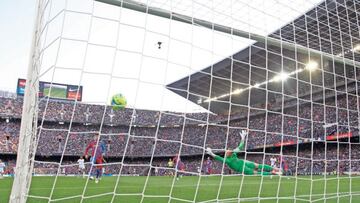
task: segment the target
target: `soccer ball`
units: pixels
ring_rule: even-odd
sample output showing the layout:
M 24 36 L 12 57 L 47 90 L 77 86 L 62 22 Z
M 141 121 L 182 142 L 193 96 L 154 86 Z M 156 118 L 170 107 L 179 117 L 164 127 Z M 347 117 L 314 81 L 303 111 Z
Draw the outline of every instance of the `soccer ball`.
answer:
M 127 104 L 127 100 L 126 99 L 123 95 L 119 93 L 120 94 L 117 94 L 113 95 L 112 100 L 111 98 L 111 103 L 113 110 L 117 110 L 125 108 Z

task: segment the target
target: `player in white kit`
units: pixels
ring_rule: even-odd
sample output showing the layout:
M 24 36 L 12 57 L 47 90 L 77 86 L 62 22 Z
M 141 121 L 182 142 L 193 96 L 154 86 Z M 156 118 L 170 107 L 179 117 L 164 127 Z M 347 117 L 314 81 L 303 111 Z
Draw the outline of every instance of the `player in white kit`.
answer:
M 77 162 L 79 166 L 79 173 L 82 174 L 83 178 L 85 177 L 85 166 L 83 157 L 81 156 L 78 160 Z
M 2 160 L 0 160 L 0 178 L 3 178 L 3 176 L 5 169 L 5 164 L 6 163 L 2 162 Z
M 271 167 L 276 167 L 276 165 L 277 159 L 275 157 L 271 157 L 270 159 Z M 270 177 L 272 180 L 272 175 Z
M 271 167 L 276 167 L 276 165 L 277 159 L 275 157 L 271 157 L 270 159 L 271 165 Z

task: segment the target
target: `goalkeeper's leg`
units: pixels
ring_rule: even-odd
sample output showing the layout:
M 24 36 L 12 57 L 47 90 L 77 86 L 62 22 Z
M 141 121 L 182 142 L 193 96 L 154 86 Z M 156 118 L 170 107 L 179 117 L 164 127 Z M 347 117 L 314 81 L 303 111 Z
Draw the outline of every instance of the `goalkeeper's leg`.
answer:
M 258 171 L 257 174 L 260 175 L 266 176 L 270 175 L 274 175 L 273 174 L 272 172 L 262 171 Z
M 253 168 L 244 167 L 243 172 L 243 174 L 248 175 L 254 175 L 254 171 L 255 172 Z
M 244 170 L 244 174 L 247 175 L 255 175 L 255 174 L 259 175 L 263 175 L 265 176 L 274 174 L 272 172 L 262 171 L 257 171 L 256 169 L 252 168 L 245 167 Z
M 275 175 L 282 175 L 282 173 L 281 169 L 274 167 L 269 166 L 271 165 L 262 164 L 258 164 L 258 169 L 259 171 L 270 172 Z
M 269 166 L 271 165 L 263 164 L 258 164 L 253 162 L 247 161 L 245 163 L 245 167 L 250 168 L 251 168 L 255 171 L 262 172 L 271 172 L 269 173 L 274 174 L 281 175 L 282 174 L 280 170 L 277 168 Z
M 248 175 L 252 175 L 256 174 L 261 175 L 270 175 L 272 174 L 268 171 L 264 170 L 261 170 L 265 167 L 263 166 L 262 165 L 260 169 L 259 167 L 260 165 L 250 161 L 245 161 L 244 174 Z M 269 169 L 267 166 L 266 169 Z M 272 167 L 271 170 L 269 171 L 272 171 Z M 269 173 L 271 174 L 268 174 Z
M 266 164 L 258 164 L 257 167 L 258 170 L 261 171 L 271 172 L 272 171 L 276 168 Z

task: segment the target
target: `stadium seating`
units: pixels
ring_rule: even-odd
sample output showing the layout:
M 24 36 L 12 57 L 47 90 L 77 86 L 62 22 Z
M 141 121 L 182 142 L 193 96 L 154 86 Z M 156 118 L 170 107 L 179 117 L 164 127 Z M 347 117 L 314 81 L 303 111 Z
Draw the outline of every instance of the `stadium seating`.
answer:
M 336 126 L 329 127 L 325 130 L 322 126 L 326 123 L 333 123 L 338 122 L 338 133 L 351 132 L 353 137 L 358 137 L 358 123 L 356 109 L 356 97 L 339 96 L 336 101 L 332 100 L 326 104 L 305 102 L 300 106 L 292 106 L 285 108 L 282 115 L 274 106 L 280 106 L 276 104 L 263 110 L 249 110 L 251 118 L 247 124 L 247 112 L 239 112 L 231 115 L 232 120 L 226 125 L 227 116 L 221 115 L 209 115 L 209 125 L 205 125 L 209 114 L 205 113 L 182 114 L 171 112 L 161 112 L 142 110 L 126 109 L 122 111 L 113 111 L 100 105 L 91 105 L 66 101 L 49 100 L 48 105 L 44 101 L 40 103 L 40 117 L 44 116 L 45 122 L 39 132 L 37 155 L 44 156 L 56 156 L 63 153 L 67 156 L 79 156 L 83 154 L 86 145 L 92 138 L 92 134 L 100 130 L 100 123 L 105 112 L 105 125 L 101 129 L 101 141 L 106 143 L 107 149 L 106 157 L 122 157 L 125 152 L 126 157 L 150 157 L 154 151 L 154 156 L 165 158 L 156 165 L 164 165 L 167 157 L 172 156 L 179 152 L 182 142 L 181 155 L 191 157 L 187 159 L 188 170 L 196 172 L 196 168 L 200 165 L 200 158 L 203 153 L 204 146 L 216 149 L 235 148 L 240 140 L 238 133 L 241 128 L 249 128 L 249 134 L 247 142 L 247 150 L 254 150 L 258 148 L 279 146 L 283 143 L 294 144 L 325 140 L 327 136 L 337 131 Z M 15 154 L 17 149 L 20 124 L 22 98 L 0 98 L 1 107 L 0 114 L 4 118 L 0 123 L 0 153 Z M 324 146 L 321 151 L 314 149 L 312 154 L 319 159 L 313 167 L 307 166 L 311 163 L 310 148 L 304 148 L 298 151 L 300 159 L 289 158 L 290 168 L 295 171 L 295 162 L 299 164 L 298 173 L 310 173 L 309 169 L 313 168 L 313 174 L 317 171 L 324 171 Z M 348 148 L 342 147 L 339 152 L 334 148 L 327 148 L 326 160 L 335 160 L 338 153 L 345 159 L 337 163 L 330 161 L 331 165 L 327 166 L 327 170 L 331 171 L 336 169 L 339 163 L 344 170 L 358 166 L 358 162 L 350 163 L 349 159 Z M 263 154 L 251 155 L 246 159 L 262 162 L 264 158 Z M 359 147 L 354 147 L 351 156 L 359 153 Z M 70 123 L 73 112 L 74 116 L 70 129 Z M 221 164 L 217 166 L 219 173 L 221 168 Z M 284 147 L 283 154 L 288 153 Z M 264 112 L 268 114 L 266 121 Z M 129 134 L 130 123 L 132 123 L 131 129 Z M 299 107 L 299 115 L 296 114 Z M 44 170 L 48 172 L 52 170 Z

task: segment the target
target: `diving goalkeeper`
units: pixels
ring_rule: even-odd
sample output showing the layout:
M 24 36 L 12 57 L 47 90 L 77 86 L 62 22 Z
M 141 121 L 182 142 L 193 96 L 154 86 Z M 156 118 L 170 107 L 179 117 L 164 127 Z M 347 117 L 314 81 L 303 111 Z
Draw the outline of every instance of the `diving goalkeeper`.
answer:
M 226 150 L 225 153 L 224 158 L 217 155 L 212 152 L 211 148 L 208 147 L 205 152 L 214 158 L 214 159 L 218 161 L 223 162 L 231 169 L 237 172 L 244 173 L 242 174 L 249 175 L 256 175 L 254 174 L 263 175 L 281 175 L 282 173 L 279 169 L 275 167 L 271 167 L 270 165 L 263 164 L 259 164 L 249 161 L 243 159 L 239 159 L 236 154 L 243 150 L 245 143 L 245 139 L 247 135 L 247 131 L 243 129 L 240 133 L 241 138 L 241 142 L 237 148 L 233 150 Z

